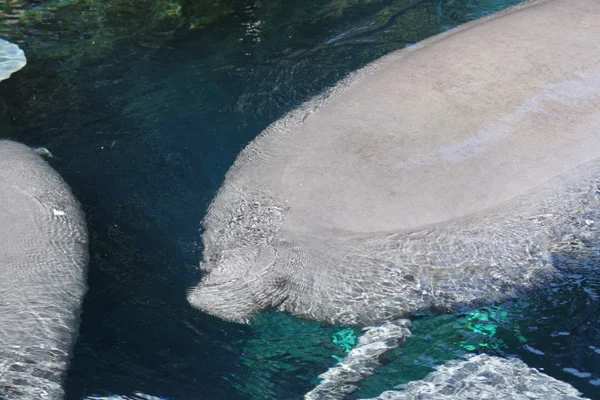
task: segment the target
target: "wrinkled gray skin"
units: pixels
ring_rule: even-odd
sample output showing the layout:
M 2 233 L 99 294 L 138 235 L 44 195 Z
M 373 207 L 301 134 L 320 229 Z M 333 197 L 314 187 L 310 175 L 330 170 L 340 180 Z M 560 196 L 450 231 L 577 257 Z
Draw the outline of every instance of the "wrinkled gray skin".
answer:
M 478 400 L 482 399 L 495 400 L 535 400 L 569 400 L 584 399 L 577 390 L 567 383 L 560 381 L 529 367 L 520 360 L 512 358 L 506 359 L 483 354 L 469 357 L 466 361 L 453 361 L 441 366 L 435 371 L 426 376 L 423 380 L 411 382 L 403 386 L 403 391 L 386 391 L 376 398 L 369 400 L 409 400 L 413 399 L 430 400 Z
M 229 321 L 246 322 L 268 307 L 322 322 L 369 326 L 422 311 L 443 312 L 504 300 L 555 278 L 558 273 L 552 263 L 552 253 L 598 234 L 600 166 L 600 153 L 600 4 L 597 0 L 547 0 L 528 4 L 466 25 L 380 59 L 272 125 L 241 152 L 203 220 L 204 259 L 201 266 L 207 273 L 197 287 L 188 292 L 188 302 L 201 310 Z
M 85 278 L 88 259 L 88 239 L 84 216 L 79 204 L 62 178 L 33 150 L 21 144 L 0 139 L 0 399 L 61 399 L 64 393 L 61 384 L 65 376 L 78 328 L 80 307 L 86 290 Z

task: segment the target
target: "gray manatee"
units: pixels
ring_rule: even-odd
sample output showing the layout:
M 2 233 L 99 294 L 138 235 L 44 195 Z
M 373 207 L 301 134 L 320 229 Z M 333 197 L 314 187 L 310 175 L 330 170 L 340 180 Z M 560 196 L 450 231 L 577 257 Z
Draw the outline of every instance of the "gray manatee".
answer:
M 597 233 L 600 173 L 600 66 L 600 3 L 596 0 L 545 0 L 528 3 L 463 26 L 377 60 L 267 128 L 240 153 L 203 220 L 204 257 L 201 266 L 206 273 L 199 285 L 188 292 L 188 302 L 201 310 L 229 321 L 244 322 L 268 308 L 327 323 L 369 326 L 423 312 L 446 312 L 508 299 L 555 279 L 559 273 L 552 262 L 552 253 Z
M 67 184 L 35 151 L 24 145 L 6 140 L 0 140 L 0 399 L 57 399 L 63 396 L 62 382 L 65 376 L 78 329 L 80 308 L 86 289 L 85 281 L 88 261 L 88 236 L 83 212 Z

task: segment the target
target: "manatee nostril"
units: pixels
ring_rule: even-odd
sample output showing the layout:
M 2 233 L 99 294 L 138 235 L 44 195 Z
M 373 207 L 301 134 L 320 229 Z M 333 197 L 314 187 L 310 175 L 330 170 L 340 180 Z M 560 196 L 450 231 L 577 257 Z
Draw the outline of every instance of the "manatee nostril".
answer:
M 209 271 L 211 268 L 212 270 L 211 266 L 212 262 L 210 260 L 208 261 L 200 261 L 199 266 L 200 269 L 205 271 Z
M 200 261 L 199 266 L 201 270 L 206 271 L 210 271 L 217 267 L 221 259 L 220 255 L 216 254 L 204 254 L 204 259 Z

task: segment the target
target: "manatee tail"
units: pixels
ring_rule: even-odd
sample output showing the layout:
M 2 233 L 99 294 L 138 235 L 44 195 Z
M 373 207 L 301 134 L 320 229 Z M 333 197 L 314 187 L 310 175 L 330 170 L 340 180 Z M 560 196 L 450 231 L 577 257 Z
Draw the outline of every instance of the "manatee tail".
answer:
M 386 322 L 380 326 L 366 328 L 366 332 L 360 337 L 358 345 L 338 364 L 320 375 L 321 383 L 304 396 L 304 400 L 332 400 L 341 399 L 357 390 L 359 382 L 374 373 L 375 369 L 381 365 L 382 356 L 403 345 L 411 333 L 410 329 L 411 325 L 410 321 L 406 319 L 402 319 L 392 322 Z

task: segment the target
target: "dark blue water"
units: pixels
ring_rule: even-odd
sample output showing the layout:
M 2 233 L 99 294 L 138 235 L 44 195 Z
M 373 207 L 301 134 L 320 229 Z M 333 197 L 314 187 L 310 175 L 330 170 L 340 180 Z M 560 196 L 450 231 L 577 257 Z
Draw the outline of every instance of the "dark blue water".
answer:
M 29 65 L 0 86 L 0 135 L 50 149 L 55 156 L 50 162 L 64 176 L 85 207 L 92 240 L 88 295 L 84 303 L 81 328 L 66 386 L 69 399 L 112 394 L 130 395 L 136 391 L 171 399 L 298 399 L 317 383 L 317 376 L 341 358 L 359 330 L 346 331 L 346 344 L 338 334 L 344 327 L 327 327 L 277 314 L 261 315 L 250 327 L 226 323 L 192 309 L 185 300 L 186 289 L 199 282 L 199 222 L 239 151 L 265 127 L 296 106 L 377 57 L 519 1 L 482 0 L 430 1 L 289 0 L 283 1 L 163 1 L 88 0 L 53 2 L 14 0 L 0 4 L 0 36 L 17 43 L 27 52 Z M 559 379 L 567 381 L 591 398 L 600 399 L 600 281 L 596 268 L 600 256 L 594 243 L 586 251 L 561 261 L 576 266 L 569 279 L 528 298 L 467 315 L 447 315 L 416 320 L 413 337 L 352 398 L 374 396 L 398 384 L 425 376 L 434 366 L 473 350 L 515 356 Z

